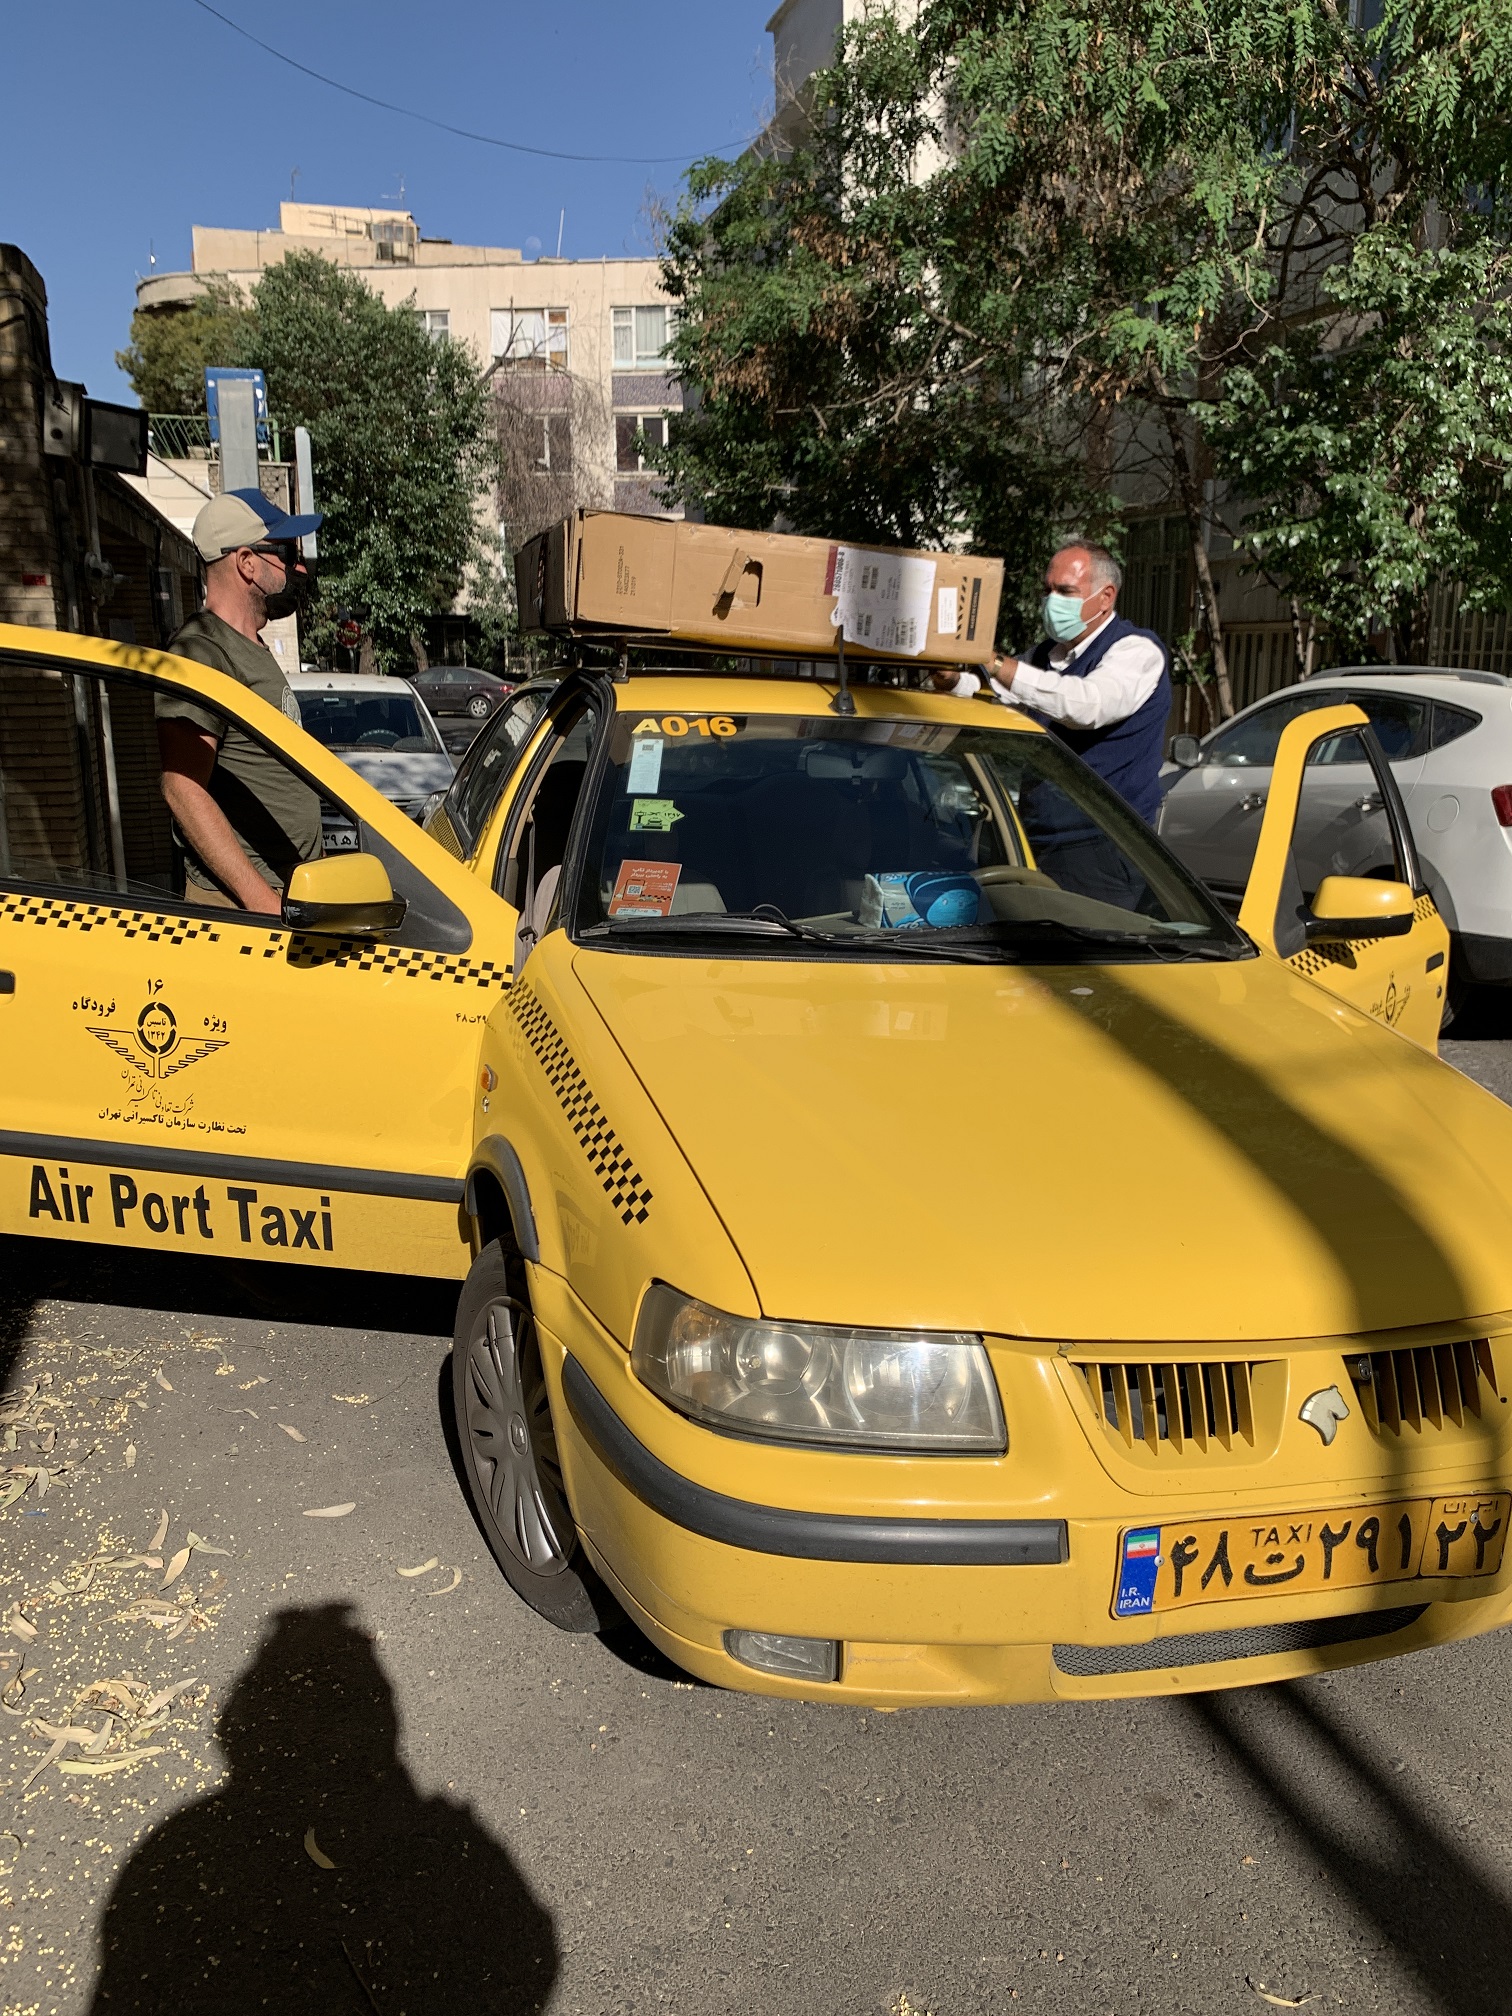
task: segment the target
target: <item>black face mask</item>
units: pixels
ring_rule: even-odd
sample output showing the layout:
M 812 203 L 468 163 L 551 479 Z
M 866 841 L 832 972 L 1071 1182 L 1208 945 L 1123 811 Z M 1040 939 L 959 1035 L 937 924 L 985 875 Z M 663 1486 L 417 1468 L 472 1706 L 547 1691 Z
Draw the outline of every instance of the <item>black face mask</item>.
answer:
M 285 587 L 265 596 L 266 615 L 272 621 L 301 613 L 309 600 L 313 586 L 313 577 L 307 566 L 304 572 L 296 572 L 292 568 L 285 571 Z

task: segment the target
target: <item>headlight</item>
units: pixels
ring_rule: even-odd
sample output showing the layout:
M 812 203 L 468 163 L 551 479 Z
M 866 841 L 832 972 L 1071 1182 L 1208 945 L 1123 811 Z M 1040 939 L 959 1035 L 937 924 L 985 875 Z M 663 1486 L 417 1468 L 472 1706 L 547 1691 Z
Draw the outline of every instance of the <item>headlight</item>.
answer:
M 782 1440 L 892 1450 L 1001 1453 L 1007 1446 L 1006 1429 L 992 1371 L 981 1338 L 968 1334 L 854 1329 L 732 1317 L 657 1283 L 643 1301 L 632 1350 L 632 1366 L 643 1383 L 679 1412 L 731 1433 Z

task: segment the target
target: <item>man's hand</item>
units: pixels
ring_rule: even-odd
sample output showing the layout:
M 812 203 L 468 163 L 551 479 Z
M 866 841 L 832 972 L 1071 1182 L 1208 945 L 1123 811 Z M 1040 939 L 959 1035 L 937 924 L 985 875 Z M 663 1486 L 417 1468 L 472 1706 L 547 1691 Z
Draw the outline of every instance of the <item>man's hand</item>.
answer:
M 208 789 L 218 753 L 216 737 L 193 721 L 165 717 L 157 725 L 162 769 L 161 790 L 175 821 L 202 864 L 247 912 L 278 917 L 283 913 L 281 893 L 268 884 L 249 861 L 227 819 Z

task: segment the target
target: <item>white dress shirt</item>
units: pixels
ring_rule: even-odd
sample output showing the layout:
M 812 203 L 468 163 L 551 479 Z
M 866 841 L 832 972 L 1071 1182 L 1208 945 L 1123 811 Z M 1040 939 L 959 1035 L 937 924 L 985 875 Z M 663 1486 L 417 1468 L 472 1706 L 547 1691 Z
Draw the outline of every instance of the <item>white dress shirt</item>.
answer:
M 1129 636 L 1114 642 L 1091 672 L 1081 677 L 1068 670 L 1113 619 L 1112 614 L 1076 645 L 1052 645 L 1049 669 L 1040 669 L 1023 660 L 1016 661 L 1011 683 L 992 678 L 991 687 L 1005 703 L 1032 706 L 1051 720 L 1084 729 L 1104 728 L 1131 717 L 1150 697 L 1158 684 L 1163 664 L 1161 649 L 1147 637 Z M 962 698 L 979 690 L 982 681 L 975 673 L 964 673 L 953 691 Z
M 1048 670 L 1018 660 L 1009 686 L 992 681 L 1000 696 L 1035 708 L 1050 719 L 1083 729 L 1103 728 L 1129 718 L 1149 699 L 1158 684 L 1163 665 L 1161 648 L 1147 637 L 1127 636 L 1113 643 L 1093 670 L 1083 677 L 1067 671 L 1113 619 L 1112 614 L 1076 646 L 1052 645 Z

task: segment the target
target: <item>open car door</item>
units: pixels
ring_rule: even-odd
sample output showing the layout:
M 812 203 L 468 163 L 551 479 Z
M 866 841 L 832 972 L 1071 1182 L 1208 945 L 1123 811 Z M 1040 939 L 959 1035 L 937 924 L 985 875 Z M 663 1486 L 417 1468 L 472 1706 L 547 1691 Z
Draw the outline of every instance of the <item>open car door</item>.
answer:
M 1304 976 L 1429 1050 L 1436 1050 L 1448 972 L 1449 933 L 1423 881 L 1398 787 L 1364 712 L 1351 702 L 1306 713 L 1286 726 L 1279 740 L 1264 819 L 1238 922 L 1252 938 Z M 1369 764 L 1376 790 L 1361 797 L 1350 816 L 1384 822 L 1394 863 L 1390 874 L 1347 874 L 1351 835 L 1340 830 L 1341 810 L 1326 788 L 1332 763 Z

